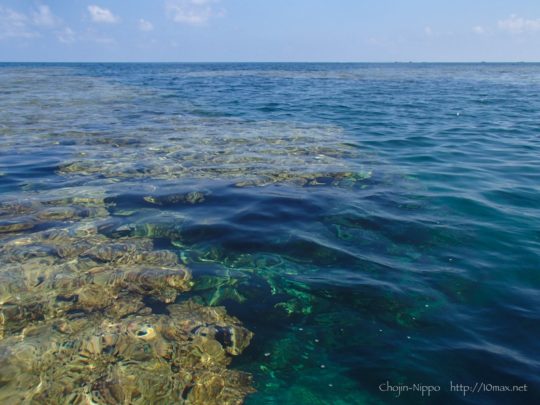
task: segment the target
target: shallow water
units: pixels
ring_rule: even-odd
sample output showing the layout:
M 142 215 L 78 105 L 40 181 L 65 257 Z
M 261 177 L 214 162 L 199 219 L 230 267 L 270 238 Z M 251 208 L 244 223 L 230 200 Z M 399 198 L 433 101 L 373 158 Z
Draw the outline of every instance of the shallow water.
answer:
M 530 64 L 384 64 L 1 64 L 0 69 L 0 202 L 4 208 L 20 201 L 75 208 L 79 214 L 67 216 L 57 212 L 14 214 L 5 208 L 0 217 L 0 231 L 31 214 L 31 224 L 2 235 L 2 243 L 52 229 L 73 226 L 83 217 L 98 217 L 98 234 L 108 240 L 150 239 L 155 249 L 173 252 L 192 272 L 194 288 L 176 298 L 213 306 L 222 305 L 255 334 L 248 348 L 233 360 L 232 368 L 252 373 L 256 392 L 247 397 L 247 404 L 474 403 L 529 403 L 540 396 L 540 158 L 540 65 Z M 527 392 L 452 392 L 451 384 L 527 385 Z M 389 393 L 378 388 L 387 381 L 393 386 L 419 384 L 439 386 L 441 391 L 422 396 L 420 392 Z M 81 215 L 81 198 L 100 198 L 102 211 Z M 34 258 L 42 253 L 23 248 L 3 253 L 2 264 L 15 255 Z M 167 306 L 150 298 L 147 304 L 157 314 L 167 313 Z

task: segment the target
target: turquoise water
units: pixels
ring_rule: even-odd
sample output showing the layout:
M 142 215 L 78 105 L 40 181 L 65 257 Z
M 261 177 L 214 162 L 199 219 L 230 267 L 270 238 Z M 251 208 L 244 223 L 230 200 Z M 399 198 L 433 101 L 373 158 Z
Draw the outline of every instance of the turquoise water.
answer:
M 252 373 L 257 392 L 247 397 L 247 404 L 532 403 L 540 396 L 540 64 L 1 64 L 0 69 L 0 203 L 19 199 L 95 193 L 106 196 L 110 219 L 99 231 L 109 237 L 150 236 L 158 247 L 174 252 L 193 272 L 194 288 L 178 300 L 191 298 L 207 305 L 222 305 L 255 334 L 250 346 L 231 366 Z M 527 385 L 527 392 L 461 392 L 449 389 L 451 384 Z M 440 386 L 440 391 L 423 396 L 418 392 L 390 393 L 379 388 L 388 381 L 391 386 L 418 384 Z M 154 312 L 165 310 L 153 303 Z

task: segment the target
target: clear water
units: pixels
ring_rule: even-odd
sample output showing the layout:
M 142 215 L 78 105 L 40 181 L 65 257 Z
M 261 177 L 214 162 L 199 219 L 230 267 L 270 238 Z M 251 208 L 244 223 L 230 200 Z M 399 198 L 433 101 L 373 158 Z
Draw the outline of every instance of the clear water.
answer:
M 1 64 L 0 69 L 0 201 L 30 196 L 65 195 L 95 190 L 106 194 L 114 222 L 101 231 L 110 237 L 152 235 L 158 247 L 174 251 L 193 272 L 195 287 L 179 299 L 192 298 L 208 305 L 222 305 L 256 334 L 247 350 L 234 360 L 233 367 L 252 373 L 257 391 L 248 397 L 247 404 L 480 403 L 532 403 L 540 393 L 540 64 L 519 64 Z M 463 393 L 450 391 L 450 382 L 464 384 L 527 385 L 527 393 Z M 393 385 L 422 384 L 442 387 L 429 397 L 413 391 L 400 396 L 378 389 L 387 380 Z M 191 193 L 193 200 L 173 198 Z

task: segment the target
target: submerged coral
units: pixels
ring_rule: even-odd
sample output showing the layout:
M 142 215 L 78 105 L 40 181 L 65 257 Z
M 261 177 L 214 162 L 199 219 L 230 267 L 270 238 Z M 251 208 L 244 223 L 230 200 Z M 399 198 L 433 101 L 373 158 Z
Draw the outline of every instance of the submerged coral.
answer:
M 357 146 L 349 141 L 340 128 L 329 126 L 292 125 L 287 123 L 268 121 L 259 122 L 255 125 L 231 119 L 203 119 L 193 117 L 179 122 L 173 133 L 165 133 L 159 137 L 145 138 L 136 143 L 125 142 L 122 146 L 122 150 L 106 147 L 100 142 L 89 144 L 86 138 L 74 137 L 72 143 L 85 145 L 85 154 L 80 156 L 75 155 L 59 167 L 58 173 L 65 176 L 103 177 L 123 181 L 130 179 L 151 178 L 155 180 L 198 179 L 229 180 L 237 187 L 262 186 L 279 183 L 305 187 L 326 185 L 349 187 L 370 177 L 371 171 L 365 170 L 363 165 L 354 161 L 361 157 Z M 180 194 L 162 196 L 150 195 L 144 197 L 146 202 L 159 205 L 178 203 L 192 204 L 204 201 L 204 193 L 193 192 L 184 195 Z M 108 139 L 111 143 L 120 140 L 116 137 Z M 219 127 L 219 134 L 214 131 Z
M 205 307 L 190 301 L 175 304 L 178 295 L 191 289 L 193 283 L 190 270 L 180 263 L 175 253 L 154 247 L 153 240 L 145 236 L 123 236 L 112 238 L 99 232 L 118 225 L 108 215 L 105 201 L 67 198 L 54 201 L 34 199 L 3 201 L 0 210 L 0 325 L 0 403 L 71 403 L 116 404 L 178 403 L 193 404 L 240 404 L 248 393 L 252 392 L 250 375 L 227 369 L 232 356 L 239 355 L 249 344 L 252 334 L 220 307 Z M 154 304 L 160 307 L 159 313 L 153 313 Z
M 85 317 L 69 317 L 29 326 L 25 329 L 24 338 L 16 335 L 0 340 L 0 358 L 4 366 L 0 372 L 0 401 L 11 403 L 30 402 L 50 404 L 74 403 L 116 404 L 121 403 L 138 404 L 157 403 L 212 404 L 230 404 L 241 403 L 244 396 L 252 391 L 249 375 L 225 368 L 230 362 L 230 354 L 238 354 L 249 344 L 252 334 L 241 326 L 237 319 L 227 316 L 222 308 L 206 308 L 190 302 L 169 306 L 170 315 L 132 315 L 119 319 L 104 317 L 97 312 Z

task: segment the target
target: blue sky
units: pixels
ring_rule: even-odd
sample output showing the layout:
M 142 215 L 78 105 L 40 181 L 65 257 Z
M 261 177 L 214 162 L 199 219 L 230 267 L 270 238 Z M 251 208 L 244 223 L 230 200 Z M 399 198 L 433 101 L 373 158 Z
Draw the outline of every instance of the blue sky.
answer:
M 540 61 L 540 1 L 535 0 L 295 0 L 15 0 L 0 0 L 0 60 L 5 61 L 363 61 Z

